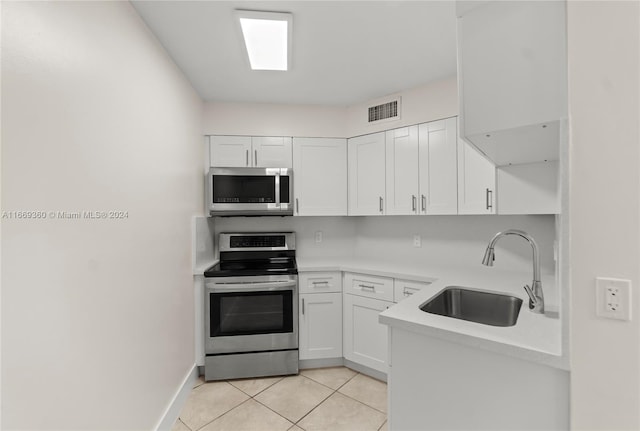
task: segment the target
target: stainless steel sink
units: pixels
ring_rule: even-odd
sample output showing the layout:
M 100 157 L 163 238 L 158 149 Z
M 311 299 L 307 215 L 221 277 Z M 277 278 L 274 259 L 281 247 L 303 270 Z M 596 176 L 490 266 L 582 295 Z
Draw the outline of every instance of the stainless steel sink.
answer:
M 516 325 L 522 303 L 521 299 L 513 296 L 455 286 L 448 286 L 437 295 L 427 302 L 421 305 L 420 309 L 425 312 L 488 325 L 506 327 Z

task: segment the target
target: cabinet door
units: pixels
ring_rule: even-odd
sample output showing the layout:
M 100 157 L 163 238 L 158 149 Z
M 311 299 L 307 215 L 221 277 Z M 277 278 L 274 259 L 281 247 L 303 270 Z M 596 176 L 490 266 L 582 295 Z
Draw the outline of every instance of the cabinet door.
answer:
M 252 158 L 254 167 L 292 167 L 292 138 L 288 137 L 252 137 Z
M 478 152 L 476 148 L 459 138 L 458 143 L 458 214 L 495 214 L 495 165 Z
M 348 170 L 349 198 L 349 215 L 384 215 L 385 183 L 385 132 L 372 134 L 348 139 L 348 156 L 349 166 Z
M 299 359 L 342 358 L 342 293 L 300 294 L 299 353 Z
M 388 308 L 394 303 L 369 298 L 346 294 L 344 298 L 344 357 L 349 360 L 385 373 L 388 373 L 388 328 L 378 322 L 378 314 Z
M 418 214 L 418 186 L 419 178 L 418 171 L 419 167 L 418 158 L 418 126 L 411 126 L 388 131 L 386 133 L 386 204 L 385 213 L 393 215 L 403 215 Z
M 210 166 L 215 167 L 247 167 L 251 166 L 252 157 L 251 154 L 251 137 L 241 136 L 210 136 Z
M 424 124 L 419 126 L 420 198 L 420 214 L 452 215 L 458 212 L 457 161 L 457 122 L 456 117 Z
M 346 139 L 318 138 L 293 138 L 293 165 L 294 179 L 295 215 L 308 216 L 322 215 L 331 216 L 338 216 L 347 215 L 347 148 Z

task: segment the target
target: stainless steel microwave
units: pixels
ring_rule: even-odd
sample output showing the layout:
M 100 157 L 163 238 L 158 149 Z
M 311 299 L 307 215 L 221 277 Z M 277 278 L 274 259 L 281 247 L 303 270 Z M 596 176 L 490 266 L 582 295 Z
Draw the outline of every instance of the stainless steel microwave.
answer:
M 223 168 L 211 167 L 207 177 L 207 203 L 210 216 L 238 216 L 277 215 L 282 216 L 293 215 L 292 199 L 293 195 L 293 173 L 291 168 Z

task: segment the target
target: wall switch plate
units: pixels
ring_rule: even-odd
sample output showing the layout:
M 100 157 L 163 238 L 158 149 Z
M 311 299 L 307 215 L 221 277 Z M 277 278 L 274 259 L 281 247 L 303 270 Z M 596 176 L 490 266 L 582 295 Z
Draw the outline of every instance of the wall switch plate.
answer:
M 419 235 L 414 235 L 413 238 L 413 246 L 416 247 L 421 247 L 421 236 Z
M 321 243 L 323 240 L 323 232 L 321 231 L 316 231 L 315 234 L 315 242 L 317 243 Z
M 601 317 L 629 321 L 631 320 L 631 280 L 597 277 L 596 280 L 596 315 Z

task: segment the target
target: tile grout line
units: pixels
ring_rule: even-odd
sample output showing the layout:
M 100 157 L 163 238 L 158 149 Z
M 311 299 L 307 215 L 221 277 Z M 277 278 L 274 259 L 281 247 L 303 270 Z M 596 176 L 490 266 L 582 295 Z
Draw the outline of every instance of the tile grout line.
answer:
M 331 390 L 334 391 L 321 401 L 308 412 L 304 415 L 297 421 L 295 423 L 296 426 L 303 428 L 297 424 L 300 423 L 300 422 L 315 410 L 321 405 L 329 398 L 337 392 L 337 390 Z
M 295 423 L 296 427 L 298 424 L 301 421 L 315 410 L 321 405 L 328 399 L 336 393 L 341 388 L 358 375 L 361 373 L 353 371 L 356 373 L 336 389 L 330 387 L 309 377 L 303 376 L 332 390 L 332 393 L 324 399 L 308 412 Z M 347 368 L 349 367 L 344 367 Z
M 228 380 L 222 381 L 249 397 L 249 398 L 216 417 L 202 426 L 194 430 L 185 423 L 179 415 L 178 419 L 185 427 L 191 431 L 197 431 L 202 429 L 218 419 L 236 409 L 250 400 L 254 401 L 285 420 L 295 426 L 302 428 L 298 424 L 337 392 L 346 397 L 373 410 L 385 415 L 385 420 L 378 429 L 379 431 L 388 420 L 388 413 L 380 410 L 346 394 L 338 391 L 362 373 L 358 372 L 347 367 L 344 367 L 356 373 L 349 378 L 336 389 L 334 389 L 321 382 L 317 381 L 312 378 L 299 373 L 298 375 L 333 391 L 328 396 L 324 398 L 308 412 L 295 422 L 292 421 L 258 400 L 255 397 L 277 384 L 286 378 L 286 376 L 282 377 L 268 386 L 261 390 L 253 396 L 234 385 Z M 192 392 L 209 382 L 205 381 L 192 388 Z M 386 382 L 380 382 L 386 384 Z
M 184 421 L 183 422 L 179 416 L 177 420 L 178 421 L 184 425 L 189 431 L 193 431 Z
M 254 400 L 257 403 L 261 405 L 277 415 L 289 422 L 293 424 L 291 425 L 296 425 L 296 423 L 285 417 L 279 413 L 268 406 L 264 404 L 258 400 L 253 398 L 250 399 Z
M 196 430 L 191 430 L 194 431 L 198 431 L 209 425 L 218 419 L 232 411 L 239 407 L 243 404 L 247 402 L 252 399 L 251 397 L 246 400 L 235 406 L 224 413 L 218 416 L 212 420 L 205 424 L 201 427 Z
M 252 398 L 253 398 L 263 392 L 270 388 L 284 379 L 285 377 L 283 376 L 278 380 L 274 382 L 270 385 L 261 390 L 257 393 L 254 395 L 252 395 L 246 392 L 232 384 L 228 379 L 224 381 L 228 383 L 248 396 Z
M 373 409 L 374 410 L 384 414 L 386 418 L 387 416 L 388 418 L 388 413 L 380 410 L 364 402 L 359 400 L 339 391 L 344 386 L 358 375 L 362 374 L 366 377 L 371 378 L 371 377 L 358 372 L 356 375 L 355 375 L 336 390 L 338 392 L 342 395 L 353 400 Z M 383 382 L 376 379 L 373 379 L 378 381 L 387 385 L 387 382 Z
M 345 397 L 357 402 L 378 412 L 384 414 L 386 418 L 388 414 L 387 413 L 382 411 L 359 400 L 343 393 L 339 391 L 340 395 L 346 396 Z
M 314 380 L 301 374 L 297 375 L 310 380 L 312 381 L 312 382 L 320 384 L 334 391 L 325 398 L 323 399 L 314 407 L 297 421 L 293 422 L 289 419 L 283 416 L 279 413 L 268 406 L 262 403 L 258 400 L 254 400 L 258 403 L 262 405 L 281 417 L 290 422 L 294 425 L 292 426 L 297 426 L 298 422 L 300 421 L 310 413 L 314 410 L 327 399 L 336 391 L 318 382 Z M 281 379 L 282 380 L 285 378 Z M 256 396 L 258 395 L 257 393 Z

